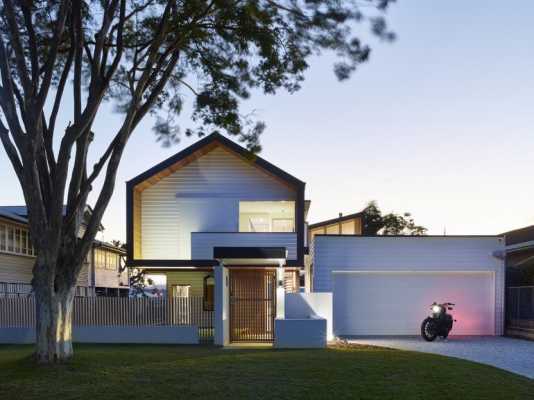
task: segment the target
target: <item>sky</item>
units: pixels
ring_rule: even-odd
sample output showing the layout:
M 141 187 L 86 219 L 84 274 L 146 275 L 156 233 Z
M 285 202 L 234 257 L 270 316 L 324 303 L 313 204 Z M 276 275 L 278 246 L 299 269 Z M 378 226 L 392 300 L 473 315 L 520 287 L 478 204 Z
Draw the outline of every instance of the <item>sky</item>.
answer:
M 244 105 L 243 110 L 254 110 L 257 117 L 266 122 L 267 128 L 262 137 L 262 157 L 306 182 L 306 198 L 312 201 L 308 219 L 311 223 L 360 210 L 372 199 L 386 212 L 411 212 L 416 222 L 428 228 L 430 234 L 495 234 L 534 223 L 534 40 L 534 1 L 505 2 L 501 0 L 445 1 L 398 0 L 387 13 L 388 22 L 399 37 L 394 43 L 372 40 L 373 50 L 369 62 L 362 66 L 349 81 L 338 82 L 332 71 L 334 57 L 329 54 L 312 59 L 302 89 L 293 95 L 281 91 L 272 97 L 256 93 Z M 116 191 L 102 222 L 106 229 L 100 237 L 105 240 L 125 239 L 125 182 L 197 140 L 183 137 L 179 144 L 166 149 L 157 143 L 151 129 L 153 121 L 148 119 L 137 128 L 127 148 L 118 174 Z M 91 155 L 94 162 L 120 124 L 120 115 L 114 113 L 112 105 L 105 105 L 94 125 L 96 136 Z M 0 150 L 0 205 L 23 204 L 21 190 L 4 152 Z M 72 108 L 66 104 L 57 122 L 66 123 L 72 114 Z

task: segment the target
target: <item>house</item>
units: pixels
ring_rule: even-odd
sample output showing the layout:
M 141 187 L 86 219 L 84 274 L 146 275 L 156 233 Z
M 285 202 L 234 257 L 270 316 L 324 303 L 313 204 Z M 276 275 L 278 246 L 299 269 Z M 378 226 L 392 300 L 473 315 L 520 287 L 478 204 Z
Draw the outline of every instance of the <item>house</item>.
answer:
M 305 292 L 313 292 L 313 269 L 314 239 L 316 235 L 361 235 L 363 231 L 363 211 L 344 216 L 341 212 L 337 218 L 326 220 L 311 224 L 308 226 L 307 233 L 309 250 L 308 255 L 305 256 Z
M 534 225 L 529 226 L 503 233 L 506 241 L 507 291 L 507 334 L 532 339 L 534 339 Z
M 36 255 L 32 245 L 28 225 L 26 206 L 0 206 L 0 295 L 16 295 L 27 294 L 31 292 L 32 269 Z M 95 240 L 91 249 L 86 259 L 78 281 L 76 292 L 79 296 L 103 295 L 108 296 L 128 295 L 129 289 L 127 271 L 121 267 L 121 259 L 125 257 L 125 250 L 108 243 Z M 86 213 L 92 212 L 87 208 Z M 83 232 L 84 226 L 82 226 L 81 233 Z
M 166 280 L 167 292 L 170 298 L 202 298 L 204 310 L 214 310 L 224 327 L 215 338 L 216 343 L 252 341 L 273 342 L 275 318 L 283 316 L 284 294 L 299 291 L 299 272 L 304 264 L 306 204 L 304 198 L 305 183 L 219 134 L 212 134 L 127 182 L 127 266 L 139 269 Z M 218 302 L 224 309 L 220 312 L 216 311 Z
M 310 203 L 304 200 L 305 183 L 219 134 L 211 134 L 127 182 L 127 267 L 142 270 L 165 282 L 171 313 L 176 309 L 197 310 L 194 319 L 187 314 L 183 323 L 214 332 L 214 343 L 220 345 L 243 342 L 272 342 L 281 347 L 324 345 L 327 336 L 417 334 L 432 302 L 457 302 L 456 316 L 458 320 L 454 333 L 476 335 L 501 335 L 503 331 L 504 309 L 504 237 L 498 236 L 362 236 L 362 213 L 343 216 L 307 226 L 306 219 Z M 299 293 L 299 275 L 306 264 L 307 293 Z M 310 255 L 305 263 L 306 247 Z

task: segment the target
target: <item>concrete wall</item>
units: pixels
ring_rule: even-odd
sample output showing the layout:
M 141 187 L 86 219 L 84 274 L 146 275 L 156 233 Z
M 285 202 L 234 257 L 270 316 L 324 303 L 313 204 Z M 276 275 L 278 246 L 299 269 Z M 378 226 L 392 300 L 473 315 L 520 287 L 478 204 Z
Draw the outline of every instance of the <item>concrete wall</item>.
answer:
M 321 317 L 314 319 L 275 319 L 275 336 L 274 347 L 279 348 L 322 348 L 326 347 L 327 341 L 327 321 Z
M 288 293 L 285 297 L 285 319 L 304 319 L 309 318 L 314 315 L 323 318 L 327 321 L 327 336 L 328 340 L 334 339 L 333 332 L 332 305 L 332 293 Z
M 126 326 L 122 327 L 99 327 L 83 326 L 83 327 L 73 327 L 73 342 L 80 343 L 99 343 L 122 344 L 199 344 L 199 339 L 198 328 L 195 326 L 157 326 L 135 327 Z M 30 344 L 35 342 L 35 332 L 34 328 L 0 328 L 0 344 Z

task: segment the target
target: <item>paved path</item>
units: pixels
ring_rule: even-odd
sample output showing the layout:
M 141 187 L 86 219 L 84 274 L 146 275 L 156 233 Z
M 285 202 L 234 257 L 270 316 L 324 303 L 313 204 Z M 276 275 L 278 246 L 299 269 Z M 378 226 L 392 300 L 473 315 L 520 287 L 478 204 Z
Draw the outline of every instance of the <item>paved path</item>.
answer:
M 354 343 L 421 352 L 432 353 L 464 359 L 490 365 L 534 379 L 534 341 L 530 341 L 503 337 L 472 337 L 452 336 L 446 341 L 425 342 L 421 337 L 363 338 L 350 338 L 349 342 Z

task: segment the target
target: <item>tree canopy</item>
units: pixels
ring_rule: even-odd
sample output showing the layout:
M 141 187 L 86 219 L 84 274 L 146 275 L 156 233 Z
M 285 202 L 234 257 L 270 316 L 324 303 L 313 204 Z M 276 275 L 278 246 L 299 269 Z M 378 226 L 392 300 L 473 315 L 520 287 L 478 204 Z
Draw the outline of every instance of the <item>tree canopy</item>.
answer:
M 336 57 L 334 72 L 340 80 L 348 79 L 356 67 L 369 58 L 370 48 L 362 38 L 370 38 L 357 29 L 366 25 L 372 35 L 391 41 L 395 36 L 388 30 L 383 14 L 393 0 L 2 0 L 0 6 L 0 139 L 21 185 L 28 211 L 30 231 L 37 254 L 32 283 L 37 297 L 37 353 L 40 360 L 47 361 L 66 358 L 72 354 L 70 322 L 74 287 L 86 256 L 114 190 L 117 172 L 126 144 L 140 122 L 150 113 L 155 117 L 154 129 L 159 140 L 167 144 L 173 143 L 181 134 L 202 136 L 217 131 L 236 137 L 252 151 L 260 151 L 259 136 L 266 125 L 241 112 L 241 104 L 255 90 L 270 94 L 282 89 L 293 92 L 300 88 L 311 56 L 331 51 Z M 104 117 L 100 111 L 103 101 L 112 101 L 122 116 L 119 129 L 94 132 L 93 126 L 96 119 Z M 103 181 L 83 236 L 78 237 L 87 200 L 99 176 Z M 194 99 L 190 123 L 179 127 L 177 117 L 183 109 L 185 93 L 190 93 Z M 108 143 L 94 165 L 87 165 L 94 138 Z M 58 116 L 67 102 L 74 106 L 67 126 L 58 126 Z
M 416 224 L 410 213 L 407 212 L 400 214 L 393 213 L 383 214 L 376 201 L 370 201 L 362 212 L 363 214 L 363 226 L 362 233 L 365 235 L 411 235 L 415 236 L 422 235 L 426 235 L 427 228 Z

